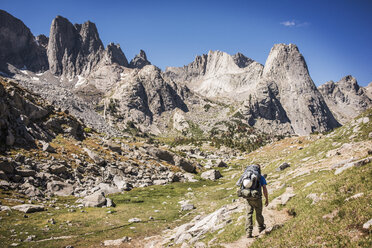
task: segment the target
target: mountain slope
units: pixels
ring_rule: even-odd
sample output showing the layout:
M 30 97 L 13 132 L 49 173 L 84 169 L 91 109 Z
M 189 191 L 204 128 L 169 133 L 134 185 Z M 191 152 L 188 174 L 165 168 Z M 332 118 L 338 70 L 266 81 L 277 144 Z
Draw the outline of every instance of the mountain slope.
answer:
M 368 93 L 367 89 L 365 89 L 359 86 L 355 78 L 349 75 L 341 79 L 339 82 L 335 83 L 332 81 L 326 83 L 318 88 L 326 102 L 329 107 L 336 117 L 340 123 L 344 124 L 361 113 L 367 109 L 372 107 L 372 100 Z

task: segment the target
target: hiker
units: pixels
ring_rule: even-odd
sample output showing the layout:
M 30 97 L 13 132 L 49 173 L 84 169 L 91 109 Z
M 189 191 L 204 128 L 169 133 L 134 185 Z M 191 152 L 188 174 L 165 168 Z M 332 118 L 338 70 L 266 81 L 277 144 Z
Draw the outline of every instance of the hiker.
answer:
M 252 238 L 253 224 L 253 220 L 252 218 L 254 209 L 256 212 L 256 218 L 260 234 L 266 227 L 264 223 L 264 218 L 262 214 L 263 207 L 262 206 L 262 190 L 265 197 L 265 206 L 267 207 L 269 202 L 268 198 L 268 194 L 266 186 L 267 184 L 264 176 L 261 175 L 261 168 L 259 164 L 254 164 L 247 166 L 244 172 L 238 181 L 236 185 L 239 186 L 238 192 L 238 196 L 247 199 L 247 216 L 245 229 L 248 238 Z M 260 189 L 263 188 L 263 190 Z

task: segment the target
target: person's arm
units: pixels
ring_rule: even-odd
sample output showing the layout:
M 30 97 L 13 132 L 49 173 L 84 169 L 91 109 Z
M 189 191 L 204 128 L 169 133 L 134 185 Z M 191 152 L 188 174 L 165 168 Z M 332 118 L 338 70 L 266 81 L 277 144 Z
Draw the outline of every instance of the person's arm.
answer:
M 266 185 L 263 185 L 263 193 L 265 197 L 266 202 L 265 200 L 265 206 L 267 207 L 269 203 L 268 194 L 267 188 Z

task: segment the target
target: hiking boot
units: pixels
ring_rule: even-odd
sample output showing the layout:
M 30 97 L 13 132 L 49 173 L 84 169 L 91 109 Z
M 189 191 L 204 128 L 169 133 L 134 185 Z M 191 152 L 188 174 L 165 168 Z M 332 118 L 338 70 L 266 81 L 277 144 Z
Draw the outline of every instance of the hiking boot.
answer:
M 259 227 L 259 233 L 260 233 L 266 229 L 266 225 L 262 225 L 264 226 Z
M 252 233 L 248 233 L 247 236 L 247 238 L 253 238 L 253 237 Z

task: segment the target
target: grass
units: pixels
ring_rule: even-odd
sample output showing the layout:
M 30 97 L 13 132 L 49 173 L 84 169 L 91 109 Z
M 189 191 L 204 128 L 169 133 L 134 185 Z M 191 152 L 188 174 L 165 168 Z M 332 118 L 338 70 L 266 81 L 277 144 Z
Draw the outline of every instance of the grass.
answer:
M 316 247 L 320 246 L 329 247 L 369 247 L 372 242 L 372 235 L 361 228 L 363 224 L 372 218 L 371 192 L 372 186 L 372 164 L 370 163 L 362 167 L 349 170 L 338 176 L 333 175 L 331 172 L 323 172 L 312 175 L 307 178 L 300 183 L 293 183 L 297 196 L 287 203 L 286 208 L 291 209 L 296 212 L 296 217 L 290 220 L 283 228 L 279 229 L 259 240 L 252 247 Z M 311 200 L 306 198 L 309 193 L 325 194 L 322 201 L 311 206 Z M 323 216 L 330 213 L 336 209 L 338 213 L 334 219 L 330 220 L 323 219 Z M 354 200 L 346 201 L 344 200 L 357 193 L 364 193 L 363 196 Z M 307 188 L 303 188 L 304 184 L 315 179 L 319 182 Z
M 226 180 L 219 182 L 206 181 L 202 180 L 194 183 L 175 183 L 170 185 L 139 188 L 124 193 L 110 196 L 117 205 L 117 207 L 109 209 L 115 211 L 111 214 L 107 213 L 108 208 L 82 208 L 87 212 L 83 212 L 79 209 L 74 212 L 68 212 L 64 204 L 73 205 L 76 199 L 72 197 L 59 197 L 54 205 L 60 207 L 60 210 L 49 206 L 47 211 L 37 213 L 27 214 L 29 218 L 24 218 L 22 213 L 15 211 L 10 212 L 9 216 L 4 212 L 0 213 L 2 224 L 0 228 L 0 242 L 7 247 L 12 243 L 17 243 L 31 235 L 36 235 L 35 240 L 43 240 L 51 237 L 68 236 L 76 236 L 65 240 L 54 240 L 38 242 L 21 243 L 20 247 L 59 247 L 70 245 L 81 247 L 91 247 L 99 246 L 102 241 L 108 239 L 115 239 L 127 236 L 137 239 L 156 234 L 165 229 L 172 228 L 190 220 L 201 212 L 210 213 L 223 205 L 231 202 L 231 190 L 225 189 L 232 186 L 230 180 Z M 198 211 L 181 212 L 178 201 L 189 199 L 195 206 Z M 128 223 L 129 218 L 139 217 L 143 222 L 137 223 Z M 57 222 L 54 226 L 47 222 L 52 218 Z M 47 224 L 50 229 L 49 231 L 42 231 Z M 12 192 L 2 192 L 2 195 L 10 194 Z M 148 220 L 151 216 L 154 220 Z M 14 232 L 9 231 L 14 228 Z

